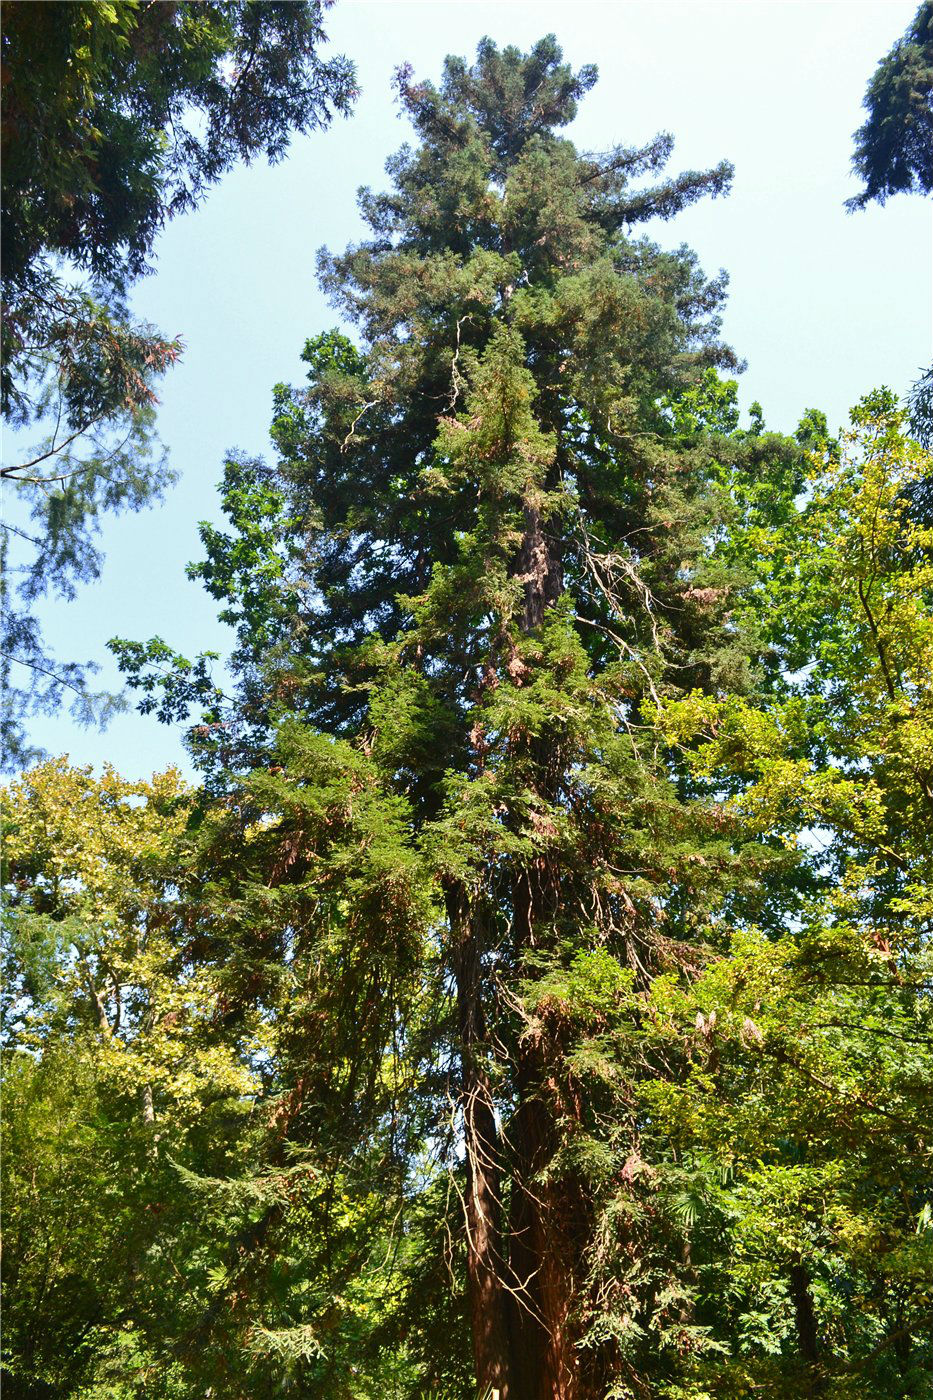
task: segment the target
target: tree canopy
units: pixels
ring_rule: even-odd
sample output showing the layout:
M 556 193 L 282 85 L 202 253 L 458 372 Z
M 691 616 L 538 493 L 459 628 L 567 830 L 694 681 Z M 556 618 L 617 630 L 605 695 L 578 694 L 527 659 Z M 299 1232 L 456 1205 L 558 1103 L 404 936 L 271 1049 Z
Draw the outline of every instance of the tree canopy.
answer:
M 904 1182 L 888 1255 L 847 1254 L 845 1212 L 888 1209 L 872 1186 L 891 1121 L 923 1135 L 898 1045 L 926 1043 L 922 941 L 906 950 L 921 999 L 879 1016 L 891 1041 L 845 1039 L 884 994 L 869 975 L 879 930 L 836 902 L 866 878 L 872 832 L 916 801 L 906 769 L 865 769 L 871 742 L 845 709 L 835 743 L 826 732 L 826 687 L 883 683 L 893 645 L 866 625 L 882 559 L 898 574 L 899 508 L 929 463 L 904 446 L 893 404 L 883 396 L 860 409 L 844 468 L 819 413 L 808 413 L 795 440 L 740 425 L 718 320 L 725 278 L 706 279 L 689 250 L 667 253 L 633 228 L 728 186 L 728 166 L 664 178 L 671 141 L 584 156 L 560 133 L 596 75 L 568 70 L 550 38 L 527 54 L 482 43 L 474 66 L 449 59 L 440 88 L 399 73 L 399 91 L 420 141 L 391 160 L 389 193 L 360 195 L 372 239 L 319 261 L 322 277 L 359 339 L 332 332 L 307 342 L 308 386 L 274 391 L 275 466 L 232 458 L 222 488 L 231 533 L 205 528 L 200 576 L 237 629 L 239 692 L 227 701 L 211 688 L 206 657 L 189 664 L 160 642 L 118 646 L 131 680 L 166 719 L 206 702 L 192 745 L 221 801 L 244 802 L 243 823 L 274 811 L 267 862 L 244 881 L 232 855 L 237 906 L 272 888 L 309 912 L 242 930 L 233 964 L 268 977 L 337 932 L 316 882 L 341 848 L 344 814 L 369 823 L 382 886 L 367 876 L 342 913 L 350 940 L 317 994 L 352 1010 L 355 1129 L 347 1139 L 347 1097 L 321 1089 L 289 1131 L 348 1162 L 394 1152 L 397 1189 L 383 1223 L 409 1208 L 413 1139 L 431 1143 L 429 1184 L 453 1181 L 434 1230 L 462 1240 L 463 1309 L 476 1384 L 507 1397 L 737 1394 L 764 1384 L 790 1396 L 857 1380 L 866 1395 L 915 1384 L 926 1297 L 922 1285 L 919 1177 Z M 415 961 L 390 930 L 413 861 L 432 901 Z M 377 1065 L 395 1064 L 398 1044 L 411 1045 L 400 1098 L 380 1118 Z M 321 834 L 298 789 L 332 796 L 332 848 Z M 890 543 L 865 564 L 861 518 L 880 522 L 891 511 Z M 864 1052 L 877 1068 L 877 1099 L 843 1087 Z M 907 575 L 902 666 L 909 662 L 921 578 Z M 872 911 L 884 924 L 915 878 L 898 873 Z M 807 848 L 808 829 L 840 823 L 834 857 Z M 864 701 L 868 724 L 902 703 L 894 685 Z M 388 848 L 388 829 L 367 791 L 401 803 Z M 433 1309 L 415 1352 L 439 1360 Z M 316 777 L 321 753 L 348 765 L 339 779 Z M 402 994 L 401 969 L 422 966 L 422 990 Z M 847 1182 L 835 1204 L 814 1215 L 837 1173 Z M 853 1132 L 873 1161 L 863 1169 L 847 1156 Z M 807 480 L 818 459 L 829 477 L 825 499 Z M 292 1312 L 294 1355 L 313 1318 Z M 851 769 L 838 745 L 858 733 Z M 381 950 L 376 969 L 349 949 Z M 911 1138 L 910 1173 L 928 1149 Z M 831 672 L 810 671 L 829 644 Z M 810 1225 L 783 1227 L 787 1209 Z M 697 748 L 704 723 L 718 740 Z M 223 851 L 238 844 L 225 820 Z
M 322 3 L 247 2 L 161 5 L 72 3 L 30 4 L 15 0 L 4 9 L 3 36 L 4 88 L 2 262 L 4 280 L 15 289 L 41 284 L 50 256 L 64 258 L 109 285 L 120 287 L 144 270 L 163 221 L 188 208 L 239 159 L 282 159 L 293 134 L 327 124 L 335 112 L 346 111 L 354 93 L 353 67 L 343 57 L 326 62 L 318 52 L 324 40 Z
M 744 1400 L 759 1394 L 869 1400 L 928 1396 L 933 1367 L 930 1166 L 933 667 L 933 534 L 915 506 L 933 466 L 888 389 L 867 394 L 838 438 L 813 408 L 792 435 L 768 431 L 758 404 L 744 427 L 720 319 L 727 281 L 642 227 L 729 188 L 730 166 L 668 174 L 673 140 L 581 153 L 565 133 L 597 71 L 571 68 L 551 35 L 526 52 L 482 40 L 474 62 L 450 57 L 437 86 L 400 69 L 396 88 L 415 135 L 388 163 L 388 189 L 359 194 L 368 236 L 317 264 L 344 325 L 307 340 L 305 382 L 272 389 L 272 463 L 231 454 L 220 489 L 227 527 L 202 526 L 203 559 L 191 567 L 235 630 L 231 686 L 219 689 L 206 652 L 189 661 L 161 639 L 112 643 L 143 711 L 184 722 L 202 784 L 190 790 L 171 771 L 141 785 L 53 761 L 26 774 L 6 792 L 8 1184 L 16 1297 L 6 1326 L 6 1374 L 26 1392 L 77 1400 L 314 1397 L 354 1400 Z

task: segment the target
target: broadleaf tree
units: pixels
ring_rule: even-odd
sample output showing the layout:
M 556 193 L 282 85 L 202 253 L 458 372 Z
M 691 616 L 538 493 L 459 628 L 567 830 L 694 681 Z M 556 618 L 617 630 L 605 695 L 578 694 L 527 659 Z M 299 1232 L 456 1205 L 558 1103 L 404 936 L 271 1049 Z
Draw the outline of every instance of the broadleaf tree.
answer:
M 3 792 L 3 1177 L 6 1290 L 2 1380 L 8 1393 L 39 1396 L 179 1394 L 179 1352 L 210 1301 L 209 1275 L 229 1251 L 225 1232 L 216 1243 L 200 1202 L 185 1186 L 185 1170 L 204 1175 L 235 1171 L 249 1152 L 250 1109 L 257 1081 L 243 1043 L 217 1026 L 217 995 L 208 964 L 190 959 L 178 889 L 178 850 L 195 798 L 173 769 L 144 782 L 127 782 L 108 767 L 100 777 L 56 759 L 34 768 Z M 226 1230 L 242 1228 L 243 1206 L 232 1201 Z
M 929 1092 L 933 1079 L 933 1028 L 930 1023 L 931 813 L 931 530 L 915 518 L 914 491 L 933 477 L 933 461 L 908 435 L 894 395 L 884 389 L 866 396 L 837 442 L 811 417 L 809 482 L 785 520 L 748 542 L 760 553 L 767 586 L 752 603 L 783 661 L 781 682 L 767 698 L 692 696 L 667 706 L 667 722 L 697 781 L 726 796 L 726 807 L 748 829 L 770 834 L 798 851 L 811 879 L 798 913 L 776 939 L 751 926 L 732 940 L 729 957 L 711 965 L 690 989 L 660 989 L 666 1017 L 697 1028 L 706 1045 L 680 1086 L 650 1100 L 684 1150 L 728 1167 L 728 1178 L 709 1181 L 705 1204 L 707 1227 L 724 1233 L 707 1261 L 707 1287 L 721 1299 L 721 1319 L 733 1311 L 733 1357 L 718 1375 L 716 1393 L 740 1393 L 755 1348 L 778 1355 L 781 1335 L 803 1323 L 807 1366 L 797 1378 L 798 1393 L 869 1396 L 926 1395 L 933 1362 L 930 1346 Z M 781 1367 L 757 1366 L 758 1381 L 780 1386 Z

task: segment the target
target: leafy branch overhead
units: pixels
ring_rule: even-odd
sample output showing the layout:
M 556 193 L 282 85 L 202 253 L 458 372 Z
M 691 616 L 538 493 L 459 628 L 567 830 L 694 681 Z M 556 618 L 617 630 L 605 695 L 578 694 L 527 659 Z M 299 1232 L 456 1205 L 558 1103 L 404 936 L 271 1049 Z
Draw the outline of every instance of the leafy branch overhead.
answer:
M 91 692 L 87 677 L 93 667 L 53 659 L 42 640 L 34 603 L 46 591 L 70 597 L 77 583 L 98 577 L 102 560 L 94 541 L 103 512 L 139 508 L 159 498 L 173 479 L 154 434 L 157 381 L 178 360 L 183 344 L 133 320 L 125 300 L 133 280 L 149 269 L 155 239 L 167 218 L 194 206 L 237 159 L 282 159 L 293 132 L 325 127 L 336 113 L 348 111 L 355 93 L 352 65 L 344 58 L 322 59 L 322 3 L 101 4 L 94 0 L 36 5 L 14 0 L 3 11 L 2 281 L 3 313 L 0 391 L 14 456 L 1 467 L 9 504 L 4 523 L 4 754 L 14 768 L 30 753 L 26 722 L 30 711 L 54 710 L 68 694 L 79 722 L 99 721 L 120 699 Z

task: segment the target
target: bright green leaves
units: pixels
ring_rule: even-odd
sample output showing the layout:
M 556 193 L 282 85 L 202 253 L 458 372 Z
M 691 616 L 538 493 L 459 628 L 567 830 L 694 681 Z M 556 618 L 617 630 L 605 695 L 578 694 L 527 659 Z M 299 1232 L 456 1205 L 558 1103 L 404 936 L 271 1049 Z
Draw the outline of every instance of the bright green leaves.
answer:
M 8 1031 L 18 1048 L 10 1053 L 4 1115 L 9 1274 L 18 1274 L 17 1303 L 7 1309 L 6 1336 L 13 1373 L 70 1386 L 86 1376 L 103 1386 L 144 1368 L 149 1392 L 174 1400 L 210 1386 L 224 1396 L 291 1382 L 322 1388 L 379 1365 L 376 1353 L 360 1359 L 391 1300 L 386 1265 L 409 1166 L 422 1150 L 408 1052 L 431 1015 L 425 992 L 434 978 L 438 891 L 412 836 L 409 804 L 361 750 L 291 724 L 282 728 L 271 767 L 257 770 L 232 801 L 203 806 L 189 830 L 190 796 L 169 773 L 142 785 L 50 764 L 33 772 L 5 798 L 9 939 L 7 991 L 14 1001 Z M 48 1339 L 37 1347 L 28 1337 L 36 1325 Z
M 534 1006 L 539 1014 L 546 1013 L 551 1004 L 555 1005 L 560 1015 L 598 1024 L 605 1023 L 618 1013 L 621 1001 L 631 992 L 634 980 L 633 969 L 621 967 L 618 962 L 606 949 L 598 946 L 590 950 L 577 952 L 572 958 L 566 971 L 552 972 L 529 986 L 529 993 L 534 999 Z
M 192 956 L 178 887 L 181 845 L 192 796 L 172 770 L 146 783 L 128 783 L 107 768 L 99 779 L 59 761 L 39 766 L 3 794 L 5 869 L 4 1181 L 8 1281 L 16 1279 L 5 1314 L 5 1366 L 17 1382 L 44 1381 L 59 1394 L 84 1394 L 93 1381 L 121 1396 L 127 1375 L 165 1359 L 159 1394 L 176 1398 L 177 1356 L 167 1352 L 197 1315 L 196 1281 L 204 1241 L 170 1162 L 174 1159 L 221 1168 L 247 1118 L 258 1082 L 241 1044 L 224 1033 L 212 969 Z M 180 1290 L 179 1260 L 188 1277 Z
M 459 717 L 455 709 L 441 698 L 424 673 L 412 667 L 396 667 L 393 663 L 396 654 L 405 655 L 405 646 L 389 650 L 390 659 L 369 693 L 368 720 L 372 732 L 366 743 L 381 771 L 388 773 L 406 790 L 424 792 L 439 776 L 457 753 L 461 743 Z
M 769 532 L 758 527 L 746 540 L 760 548 L 774 576 L 768 599 L 759 593 L 745 606 L 759 613 L 797 675 L 784 681 L 800 697 L 762 714 L 734 699 L 719 703 L 697 696 L 668 710 L 669 719 L 682 734 L 705 731 L 709 739 L 693 766 L 708 773 L 723 767 L 744 768 L 759 775 L 742 800 L 747 811 L 760 802 L 775 821 L 784 791 L 797 812 L 792 820 L 836 827 L 865 850 L 887 845 L 909 861 L 911 850 L 925 850 L 923 834 L 931 810 L 929 762 L 933 734 L 928 685 L 933 663 L 930 609 L 930 531 L 914 519 L 911 493 L 930 473 L 930 457 L 901 434 L 902 417 L 887 394 L 871 396 L 853 415 L 853 430 L 843 435 L 841 450 L 814 456 L 810 487 L 796 509 Z
M 11 1021 L 6 1030 L 15 1045 L 35 1050 L 75 1038 L 83 1054 L 83 1036 L 93 1038 L 96 1073 L 132 1096 L 146 1089 L 157 1113 L 164 1107 L 179 1120 L 196 1115 L 205 1095 L 222 1089 L 233 1096 L 249 1092 L 252 1079 L 224 1047 L 213 1044 L 208 1025 L 215 1006 L 208 970 L 186 967 L 177 948 L 179 910 L 176 879 L 180 840 L 190 808 L 190 795 L 172 770 L 146 783 L 126 783 L 108 768 L 100 781 L 60 760 L 40 766 L 4 794 L 11 966 L 8 973 Z
M 232 526 L 231 534 L 203 522 L 199 532 L 208 557 L 188 569 L 223 606 L 218 616 L 235 629 L 241 646 L 237 669 L 250 689 L 250 721 L 267 724 L 279 697 L 269 691 L 257 672 L 256 657 L 275 657 L 292 639 L 299 624 L 294 614 L 303 592 L 295 580 L 295 559 L 300 547 L 295 519 L 287 513 L 286 495 L 263 462 L 231 456 L 225 464 L 222 491 L 223 508 Z M 218 659 L 215 653 L 200 653 L 193 661 L 175 652 L 158 636 L 144 643 L 115 638 L 109 644 L 131 689 L 141 692 L 138 707 L 142 713 L 155 712 L 163 722 L 179 722 L 198 710 L 200 723 L 190 737 L 197 749 L 216 758 L 224 724 L 230 717 L 229 700 L 212 676 L 211 663 Z
M 929 1304 L 929 1242 L 921 1231 L 931 1147 L 927 1125 L 931 1061 L 929 929 L 933 883 L 927 786 L 930 755 L 930 532 L 915 519 L 914 496 L 931 471 L 929 457 L 902 435 L 902 414 L 883 390 L 863 400 L 839 444 L 831 443 L 819 418 L 812 414 L 805 433 L 814 445 L 809 487 L 765 529 L 755 530 L 769 580 L 749 601 L 795 667 L 769 706 L 696 694 L 662 707 L 661 727 L 683 750 L 693 776 L 719 790 L 727 820 L 758 840 L 786 844 L 809 879 L 789 927 L 787 906 L 779 939 L 746 929 L 732 932 L 726 957 L 714 961 L 686 989 L 655 980 L 650 997 L 687 1054 L 687 1072 L 677 1086 L 657 1084 L 646 1100 L 685 1152 L 702 1143 L 732 1169 L 729 1275 L 735 1296 L 760 1291 L 772 1336 L 790 1337 L 800 1298 L 791 1295 L 804 1276 L 826 1355 L 821 1362 L 843 1394 L 867 1395 L 911 1394 L 929 1360 L 922 1341 Z M 788 1279 L 787 1292 L 773 1287 L 775 1275 Z
M 712 367 L 706 369 L 698 383 L 687 388 L 665 406 L 670 414 L 673 430 L 679 435 L 688 435 L 703 431 L 727 435 L 734 433 L 738 426 L 740 417 L 737 402 L 738 383 L 734 380 L 723 380 Z
M 743 1317 L 753 1307 L 784 1354 L 793 1353 L 794 1320 L 785 1285 L 800 1264 L 807 1268 L 828 1370 L 843 1378 L 851 1368 L 865 1375 L 865 1395 L 912 1394 L 900 1370 L 923 1367 L 924 1310 L 929 1306 L 929 1243 L 917 1229 L 926 1196 L 930 1145 L 924 1106 L 931 1074 L 929 1013 L 923 996 L 904 983 L 924 974 L 924 959 L 901 959 L 899 975 L 880 949 L 858 948 L 839 927 L 776 942 L 752 931 L 733 936 L 728 957 L 712 963 L 688 990 L 656 980 L 646 1024 L 663 1054 L 685 1056 L 682 1078 L 643 1086 L 643 1099 L 654 1124 L 664 1124 L 676 1152 L 707 1152 L 729 1175 L 721 1195 L 730 1225 L 724 1248 L 700 1255 L 720 1326 L 736 1326 L 736 1349 L 758 1368 L 762 1343 L 746 1338 Z M 885 1354 L 884 1342 L 898 1313 L 921 1347 L 909 1368 Z
M 229 606 L 219 614 L 221 620 L 236 627 L 251 645 L 262 652 L 279 640 L 282 618 L 291 612 L 287 591 L 290 552 L 288 542 L 297 525 L 287 514 L 284 492 L 262 463 L 232 458 L 226 462 L 221 490 L 224 509 L 236 534 L 228 535 L 203 522 L 199 532 L 207 554 L 206 561 L 188 568 L 189 577 L 202 579 L 208 592 L 219 601 L 239 601 L 239 606 Z

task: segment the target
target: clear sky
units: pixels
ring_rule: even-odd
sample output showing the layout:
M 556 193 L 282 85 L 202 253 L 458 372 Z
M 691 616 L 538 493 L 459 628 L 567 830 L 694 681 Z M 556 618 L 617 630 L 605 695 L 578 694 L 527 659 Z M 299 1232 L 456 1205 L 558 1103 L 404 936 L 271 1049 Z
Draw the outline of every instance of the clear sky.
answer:
M 732 280 L 724 334 L 749 365 L 739 384 L 743 406 L 759 398 L 769 427 L 792 430 L 805 407 L 821 406 L 838 427 L 858 397 L 882 382 L 903 393 L 931 357 L 931 224 L 929 203 L 904 195 L 858 215 L 846 215 L 842 203 L 857 187 L 848 171 L 863 92 L 875 65 L 912 19 L 916 0 L 731 1 L 577 0 L 573 3 L 340 0 L 326 19 L 333 47 L 356 60 L 362 93 L 354 115 L 329 131 L 296 141 L 283 164 L 240 168 L 227 175 L 199 210 L 168 225 L 157 245 L 157 271 L 136 288 L 135 312 L 187 345 L 183 361 L 163 383 L 160 432 L 181 479 L 159 507 L 109 522 L 102 537 L 108 559 L 101 581 L 43 613 L 47 638 L 63 656 L 102 661 L 101 683 L 115 679 L 104 644 L 114 634 L 140 640 L 156 635 L 190 655 L 201 649 L 227 650 L 230 633 L 214 621 L 214 603 L 183 575 L 186 562 L 200 557 L 197 521 L 218 516 L 216 487 L 228 449 L 265 453 L 273 383 L 301 378 L 300 350 L 307 337 L 338 322 L 314 281 L 314 253 L 322 245 L 339 248 L 363 235 L 354 199 L 359 185 L 383 186 L 385 158 L 411 134 L 391 99 L 394 67 L 410 61 L 417 76 L 437 79 L 446 53 L 472 55 L 481 36 L 524 47 L 553 31 L 574 66 L 596 61 L 601 76 L 569 134 L 585 150 L 646 141 L 663 129 L 677 139 L 671 169 L 708 167 L 726 156 L 737 167 L 733 193 L 648 230 L 663 245 L 692 244 L 708 273 L 725 266 Z M 76 728 L 66 716 L 34 722 L 34 738 L 52 753 L 69 753 L 75 763 L 111 761 L 130 778 L 173 762 L 186 766 L 180 732 L 131 711 L 102 734 Z

